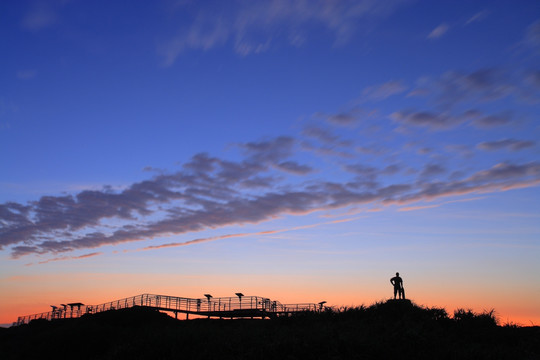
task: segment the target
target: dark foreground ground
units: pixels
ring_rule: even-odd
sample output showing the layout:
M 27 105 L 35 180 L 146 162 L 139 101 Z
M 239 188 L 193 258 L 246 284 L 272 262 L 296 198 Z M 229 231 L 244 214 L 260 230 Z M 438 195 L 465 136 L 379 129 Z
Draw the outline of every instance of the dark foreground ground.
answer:
M 0 359 L 9 359 L 230 359 L 387 359 L 392 358 L 400 359 L 540 359 L 540 327 L 498 326 L 492 312 L 480 314 L 459 310 L 450 318 L 444 309 L 419 307 L 407 301 L 391 301 L 364 307 L 328 311 L 318 314 L 308 313 L 289 318 L 269 320 L 205 320 L 177 321 L 167 315 L 149 309 L 139 308 L 112 311 L 70 320 L 34 321 L 27 325 L 0 330 Z

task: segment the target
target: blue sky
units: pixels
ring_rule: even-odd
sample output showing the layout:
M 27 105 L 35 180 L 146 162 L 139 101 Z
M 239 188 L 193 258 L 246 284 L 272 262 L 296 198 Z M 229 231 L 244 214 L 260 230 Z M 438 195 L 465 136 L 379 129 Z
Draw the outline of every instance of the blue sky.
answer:
M 52 278 L 102 269 L 104 273 L 138 274 L 138 264 L 144 262 L 157 273 L 188 272 L 202 276 L 198 287 L 216 286 L 213 279 L 230 273 L 225 283 L 233 285 L 237 267 L 247 262 L 259 277 L 268 279 L 269 291 L 296 299 L 294 287 L 279 289 L 279 277 L 305 276 L 306 295 L 335 293 L 334 302 L 362 302 L 387 296 L 374 279 L 390 277 L 398 266 L 417 279 L 417 294 L 433 305 L 453 294 L 451 305 L 467 300 L 475 307 L 493 299 L 492 288 L 481 289 L 474 300 L 466 297 L 466 285 L 502 271 L 503 290 L 540 300 L 540 286 L 529 286 L 540 269 L 534 260 L 539 254 L 539 200 L 540 6 L 537 1 L 259 1 L 170 1 L 29 1 L 5 2 L 0 5 L 0 46 L 3 54 L 0 72 L 0 248 L 3 291 L 32 293 L 33 281 L 23 290 L 17 278 L 49 272 Z M 447 289 L 433 289 L 426 285 L 438 273 L 453 285 Z M 495 304 L 516 319 L 526 318 L 509 301 Z M 346 286 L 350 280 L 365 284 L 354 291 Z M 256 290 L 257 282 L 250 278 L 241 285 Z M 176 296 L 194 290 L 178 287 Z M 540 319 L 537 311 L 528 318 Z

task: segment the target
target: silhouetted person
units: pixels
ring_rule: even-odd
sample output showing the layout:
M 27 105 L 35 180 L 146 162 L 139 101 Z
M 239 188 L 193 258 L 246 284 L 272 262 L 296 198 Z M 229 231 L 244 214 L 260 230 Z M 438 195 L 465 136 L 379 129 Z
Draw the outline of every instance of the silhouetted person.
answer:
M 396 272 L 396 276 L 390 279 L 391 284 L 394 286 L 394 299 L 396 299 L 396 297 L 399 293 L 399 299 L 405 299 L 405 295 L 402 278 L 399 276 L 399 272 Z

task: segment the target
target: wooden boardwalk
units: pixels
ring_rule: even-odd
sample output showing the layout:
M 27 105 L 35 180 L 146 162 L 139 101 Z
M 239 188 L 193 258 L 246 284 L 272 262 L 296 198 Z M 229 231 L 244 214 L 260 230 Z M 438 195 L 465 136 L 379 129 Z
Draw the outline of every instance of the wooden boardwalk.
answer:
M 257 296 L 243 296 L 214 298 L 209 295 L 205 298 L 198 299 L 152 294 L 143 294 L 97 305 L 86 305 L 82 303 L 70 303 L 52 307 L 52 311 L 18 317 L 17 321 L 12 325 L 19 325 L 26 324 L 33 320 L 40 319 L 52 320 L 56 319 L 77 318 L 87 314 L 93 314 L 111 310 L 138 307 L 144 307 L 173 313 L 177 319 L 179 314 L 185 314 L 188 320 L 190 314 L 212 318 L 271 318 L 281 316 L 287 316 L 293 313 L 305 311 L 321 311 L 325 302 L 319 303 L 281 304 L 280 302 Z

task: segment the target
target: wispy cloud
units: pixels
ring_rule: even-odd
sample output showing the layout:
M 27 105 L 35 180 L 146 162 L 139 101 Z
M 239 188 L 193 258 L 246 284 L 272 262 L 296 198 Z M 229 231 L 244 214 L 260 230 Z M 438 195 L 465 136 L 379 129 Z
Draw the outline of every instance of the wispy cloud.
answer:
M 449 26 L 445 23 L 443 23 L 439 25 L 430 32 L 427 37 L 429 39 L 435 39 L 439 38 L 445 34 L 449 29 Z
M 62 3 L 55 1 L 34 1 L 27 12 L 24 16 L 22 20 L 21 25 L 24 29 L 31 30 L 40 30 L 51 26 L 58 21 L 58 16 L 57 7 Z
M 527 46 L 529 46 L 534 49 L 539 50 L 540 50 L 540 20 L 537 21 L 528 26 L 525 37 L 524 41 Z
M 443 204 L 432 204 L 430 205 L 426 205 L 412 206 L 402 207 L 398 209 L 398 211 L 403 212 L 414 211 L 423 210 L 427 209 L 436 208 L 442 205 Z
M 520 73 L 511 69 L 484 67 L 469 72 L 459 71 L 456 70 L 448 71 L 435 78 L 428 78 L 424 77 L 418 80 L 417 86 L 407 95 L 412 96 L 418 94 L 424 97 L 432 99 L 437 106 L 442 107 L 446 110 L 453 108 L 459 105 L 467 104 L 474 106 L 496 101 L 506 98 L 520 99 L 525 95 L 531 98 L 532 94 L 523 94 L 528 88 L 527 83 L 534 83 L 534 77 L 533 72 L 529 72 L 525 77 Z
M 497 100 L 506 97 L 515 93 L 517 86 L 511 77 L 511 75 L 500 69 L 494 68 L 481 68 L 475 71 L 467 73 L 455 71 L 451 71 L 444 74 L 437 82 L 439 102 L 449 105 L 454 105 L 458 103 L 479 103 Z
M 302 134 L 308 137 L 316 140 L 321 143 L 333 146 L 342 147 L 346 147 L 351 146 L 351 141 L 346 141 L 341 138 L 337 135 L 333 133 L 331 129 L 329 129 L 314 125 L 310 125 L 305 127 L 304 128 Z
M 177 35 L 162 44 L 160 51 L 164 59 L 164 65 L 171 66 L 181 53 L 188 50 L 207 50 L 230 43 L 238 54 L 245 55 L 267 51 L 274 42 L 283 43 L 293 46 L 299 46 L 310 40 L 306 35 L 311 27 L 318 27 L 332 34 L 337 45 L 345 43 L 358 31 L 359 25 L 387 15 L 405 1 L 398 0 L 380 2 L 368 0 L 355 1 L 351 0 L 333 1 L 317 0 L 313 1 L 297 0 L 273 0 L 252 2 L 234 1 L 228 2 L 226 6 L 212 6 L 204 10 L 198 7 L 198 2 L 188 3 L 174 10 L 180 11 L 186 8 L 196 15 L 189 20 L 184 19 Z
M 419 81 L 420 90 L 424 93 L 421 100 L 425 101 L 425 105 L 419 109 L 413 108 L 408 108 L 395 111 L 389 114 L 390 119 L 402 125 L 427 128 L 438 131 L 453 129 L 463 124 L 471 125 L 480 129 L 487 129 L 510 125 L 516 122 L 516 112 L 519 107 L 512 105 L 527 106 L 533 106 L 540 103 L 539 89 L 536 71 L 529 71 L 525 73 L 499 68 L 480 68 L 471 72 L 453 71 L 448 71 L 433 79 L 424 78 Z M 502 109 L 495 113 L 486 111 L 493 108 L 484 105 L 497 103 L 513 107 L 512 111 Z M 412 89 L 413 93 L 419 89 Z
M 465 25 L 468 25 L 475 22 L 479 22 L 483 20 L 489 15 L 489 11 L 487 10 L 483 10 L 476 13 L 472 16 L 466 21 Z
M 402 212 L 422 210 L 436 208 L 447 204 L 456 203 L 475 201 L 484 199 L 486 197 L 474 197 L 472 198 L 458 199 L 456 200 L 446 201 L 435 204 L 434 204 L 411 206 L 399 207 L 398 211 Z
M 88 258 L 103 255 L 103 252 L 94 252 L 90 253 L 78 256 L 64 256 L 40 261 L 36 264 L 46 264 L 52 262 L 61 261 L 72 260 L 76 260 Z M 27 266 L 31 266 L 35 264 L 34 263 L 29 263 L 25 265 Z
M 509 112 L 504 113 L 489 115 L 482 115 L 475 111 L 474 110 L 474 114 L 469 113 L 473 125 L 480 128 L 490 128 L 504 125 L 508 124 L 512 122 L 512 116 Z
M 432 163 L 428 163 L 430 164 L 426 164 L 420 174 L 423 177 L 430 177 L 443 174 L 447 171 L 446 170 L 441 164 Z
M 463 123 L 466 119 L 462 116 L 454 116 L 448 113 L 433 111 L 424 111 L 404 110 L 402 111 L 395 112 L 390 115 L 392 120 L 402 123 L 415 126 L 427 127 L 435 130 L 439 130 L 451 128 Z
M 133 251 L 142 251 L 162 249 L 163 248 L 178 247 L 196 244 L 201 243 L 214 241 L 232 238 L 244 237 L 263 236 L 286 232 L 294 231 L 312 228 L 325 225 L 337 224 L 338 223 L 348 222 L 358 219 L 356 218 L 348 218 L 344 219 L 341 219 L 320 223 L 306 225 L 289 228 L 262 231 L 247 233 L 243 233 L 229 234 L 195 239 L 182 242 L 176 242 L 149 246 L 135 250 Z
M 328 116 L 327 119 L 329 122 L 338 125 L 349 125 L 354 124 L 357 120 L 357 116 L 354 115 L 350 113 L 346 113 L 342 112 L 342 113 L 333 114 Z
M 534 146 L 536 142 L 527 140 L 505 139 L 500 140 L 484 142 L 477 145 L 478 148 L 484 150 L 488 150 L 492 151 L 495 150 L 508 149 L 513 151 L 517 151 Z
M 394 95 L 400 94 L 406 91 L 407 89 L 403 82 L 399 81 L 390 81 L 380 85 L 372 86 L 365 88 L 362 93 L 361 101 L 368 100 L 376 100 L 378 101 L 386 99 Z

